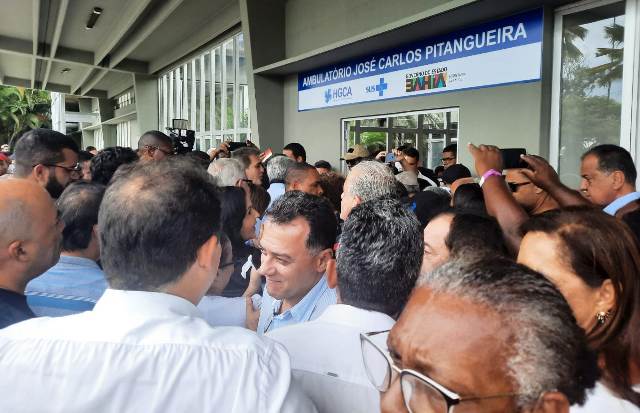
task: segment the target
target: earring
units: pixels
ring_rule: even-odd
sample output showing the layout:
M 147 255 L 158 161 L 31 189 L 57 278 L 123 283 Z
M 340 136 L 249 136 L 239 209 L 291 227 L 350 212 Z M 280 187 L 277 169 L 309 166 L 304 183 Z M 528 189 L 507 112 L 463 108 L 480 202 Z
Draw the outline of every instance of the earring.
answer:
M 598 323 L 598 324 L 603 325 L 607 322 L 610 316 L 610 311 L 601 311 L 596 314 L 596 319 Z

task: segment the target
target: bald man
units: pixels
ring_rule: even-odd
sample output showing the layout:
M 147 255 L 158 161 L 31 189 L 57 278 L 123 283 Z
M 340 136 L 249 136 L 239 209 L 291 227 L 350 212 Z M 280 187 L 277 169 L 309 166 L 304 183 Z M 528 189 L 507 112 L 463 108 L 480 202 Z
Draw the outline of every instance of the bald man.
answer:
M 59 222 L 57 211 L 51 198 L 45 189 L 32 181 L 23 179 L 0 180 L 0 329 L 35 316 L 27 304 L 24 293 L 26 285 L 29 281 L 46 271 L 58 262 L 60 256 L 63 225 Z
M 174 154 L 173 144 L 168 135 L 156 130 L 152 130 L 144 133 L 140 138 L 138 142 L 138 153 L 141 161 L 145 162 L 161 160 Z
M 288 167 L 285 179 L 285 188 L 286 192 L 293 191 L 301 191 L 312 195 L 321 196 L 323 193 L 320 183 L 320 176 L 315 167 L 306 163 L 295 163 Z

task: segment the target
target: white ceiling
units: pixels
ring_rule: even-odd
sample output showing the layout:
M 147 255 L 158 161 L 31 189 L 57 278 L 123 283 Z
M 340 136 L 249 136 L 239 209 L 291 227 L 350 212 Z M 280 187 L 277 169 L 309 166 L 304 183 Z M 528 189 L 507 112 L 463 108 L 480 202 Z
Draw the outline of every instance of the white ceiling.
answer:
M 150 74 L 150 63 L 160 61 L 168 55 L 178 58 L 185 56 L 212 40 L 202 34 L 215 32 L 211 26 L 218 24 L 218 14 L 225 14 L 223 31 L 227 29 L 230 12 L 234 25 L 240 22 L 238 0 L 2 0 L 2 11 L 0 15 L 0 76 L 6 84 L 31 85 L 35 87 L 89 96 L 110 97 L 133 85 L 133 73 Z M 94 7 L 104 9 L 93 30 L 86 30 L 85 25 Z M 105 69 L 109 71 L 97 80 L 95 76 Z M 66 73 L 61 73 L 64 68 L 71 69 Z M 57 44 L 54 54 L 51 48 Z M 34 30 L 38 35 L 34 41 Z

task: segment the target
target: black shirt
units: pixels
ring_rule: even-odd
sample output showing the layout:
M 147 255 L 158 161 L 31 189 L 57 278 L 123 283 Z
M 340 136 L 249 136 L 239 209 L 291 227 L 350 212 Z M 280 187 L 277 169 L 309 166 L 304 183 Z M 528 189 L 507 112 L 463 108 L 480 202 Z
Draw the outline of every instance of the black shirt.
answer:
M 27 304 L 26 296 L 18 293 L 0 288 L 0 329 L 19 322 L 35 317 L 35 315 Z

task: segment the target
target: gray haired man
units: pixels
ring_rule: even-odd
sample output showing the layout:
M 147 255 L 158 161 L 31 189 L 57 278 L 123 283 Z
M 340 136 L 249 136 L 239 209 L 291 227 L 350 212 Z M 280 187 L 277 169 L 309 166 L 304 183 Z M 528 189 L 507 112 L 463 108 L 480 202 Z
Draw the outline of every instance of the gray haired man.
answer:
M 286 346 L 292 361 L 293 377 L 314 401 L 320 412 L 335 413 L 365 413 L 379 411 L 379 395 L 377 389 L 370 384 L 363 366 L 359 334 L 363 332 L 387 330 L 391 328 L 407 300 L 418 276 L 423 245 L 420 232 L 420 227 L 415 215 L 396 200 L 382 199 L 366 202 L 355 207 L 345 222 L 336 261 L 331 261 L 327 268 L 327 279 L 330 287 L 337 290 L 338 304 L 329 306 L 318 319 L 275 330 L 267 335 Z
M 271 197 L 269 207 L 279 198 L 285 193 L 285 180 L 288 169 L 296 163 L 294 160 L 284 155 L 276 155 L 268 161 L 266 168 L 267 174 L 270 184 L 268 191 Z
M 373 339 L 387 333 L 373 332 L 361 336 L 365 366 L 374 385 L 382 392 L 381 409 L 382 413 L 411 411 L 448 413 L 452 410 L 491 413 L 567 413 L 571 404 L 583 404 L 586 390 L 594 386 L 598 373 L 595 356 L 588 347 L 584 333 L 577 325 L 570 308 L 562 296 L 550 282 L 534 271 L 505 259 L 490 260 L 448 263 L 422 279 L 388 337 L 388 353 L 378 349 Z M 387 372 L 396 371 L 390 380 Z
M 373 161 L 364 161 L 359 163 L 351 169 L 344 183 L 342 197 L 340 219 L 346 220 L 352 209 L 361 203 L 371 200 L 385 198 L 397 198 L 398 194 L 398 184 L 392 171 L 386 164 Z
M 218 186 L 236 186 L 240 180 L 245 179 L 245 175 L 244 168 L 241 162 L 236 159 L 226 158 L 220 158 L 212 161 L 208 168 L 208 173 L 214 177 Z

